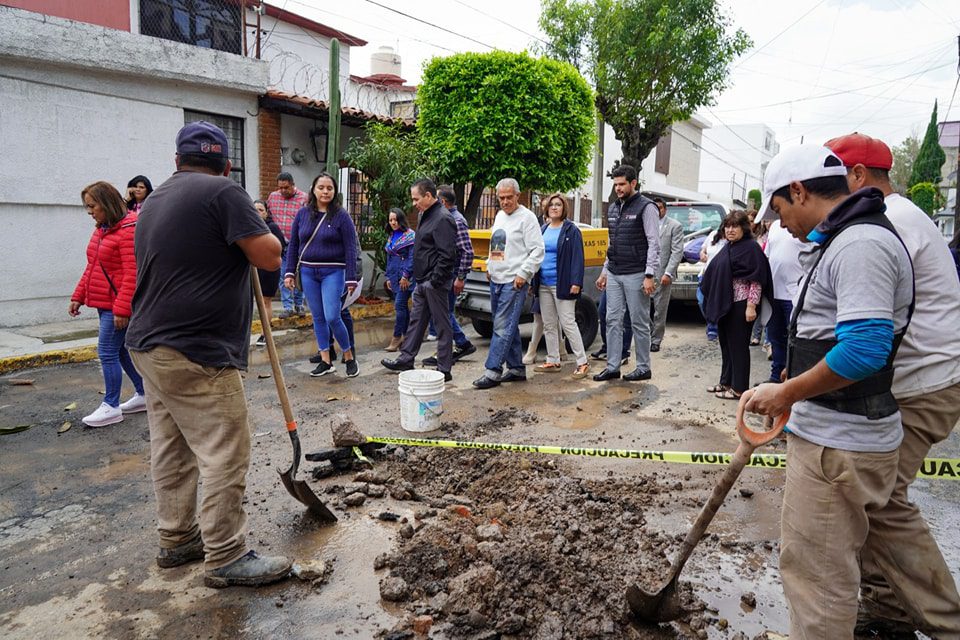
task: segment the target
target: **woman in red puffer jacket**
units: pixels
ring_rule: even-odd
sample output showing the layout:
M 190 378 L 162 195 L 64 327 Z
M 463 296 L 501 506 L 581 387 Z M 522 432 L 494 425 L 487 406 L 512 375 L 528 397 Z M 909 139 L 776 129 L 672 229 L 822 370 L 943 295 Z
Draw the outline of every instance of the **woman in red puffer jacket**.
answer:
M 81 304 L 97 309 L 100 321 L 98 341 L 98 352 L 105 383 L 105 398 L 99 408 L 81 420 L 90 427 L 99 427 L 123 421 L 123 413 L 141 412 L 146 410 L 142 378 L 136 370 L 124 344 L 126 330 L 131 314 L 131 305 L 136 283 L 136 264 L 134 250 L 134 236 L 137 214 L 127 209 L 119 192 L 110 183 L 99 181 L 82 189 L 81 196 L 88 214 L 94 219 L 96 226 L 87 248 L 87 266 L 71 298 L 68 309 L 70 316 L 79 316 Z M 119 402 L 123 372 L 127 373 L 135 388 L 135 395 L 122 404 Z

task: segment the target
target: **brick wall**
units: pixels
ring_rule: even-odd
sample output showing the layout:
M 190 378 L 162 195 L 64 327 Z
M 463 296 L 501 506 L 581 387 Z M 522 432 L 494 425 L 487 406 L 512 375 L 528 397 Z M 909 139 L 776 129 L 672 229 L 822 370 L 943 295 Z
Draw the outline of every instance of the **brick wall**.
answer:
M 264 199 L 276 188 L 276 176 L 281 170 L 281 119 L 279 113 L 261 109 L 258 117 L 259 145 L 260 197 Z

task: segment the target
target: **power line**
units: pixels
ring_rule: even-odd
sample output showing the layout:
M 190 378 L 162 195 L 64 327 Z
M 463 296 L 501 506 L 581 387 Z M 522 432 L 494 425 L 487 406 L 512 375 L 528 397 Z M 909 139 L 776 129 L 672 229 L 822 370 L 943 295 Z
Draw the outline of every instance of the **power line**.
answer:
M 728 125 L 720 119 L 720 117 L 716 115 L 710 107 L 707 107 L 707 111 L 716 118 L 719 123 L 728 130 L 736 137 L 753 149 L 762 153 L 765 153 L 765 151 L 759 147 L 755 146 L 754 144 L 747 140 Z
M 805 98 L 800 98 L 741 108 L 719 110 L 720 112 L 727 113 L 739 111 L 759 109 L 815 100 L 847 94 L 855 93 L 867 89 L 885 85 L 916 76 L 925 74 L 931 71 L 953 66 L 954 62 L 950 62 L 921 71 L 908 74 L 886 81 L 862 86 L 847 90 L 840 90 Z
M 434 48 L 439 49 L 453 53 L 458 53 L 453 49 L 411 36 L 401 32 L 388 29 L 362 21 L 350 16 L 346 16 L 341 14 L 307 4 L 298 0 L 288 0 L 294 4 L 313 10 L 350 21 L 367 27 L 405 39 L 421 43 Z M 320 40 L 308 32 L 308 34 L 322 44 Z
M 826 2 L 826 0 L 820 0 L 820 1 L 778 33 L 757 49 L 754 49 L 751 53 L 734 65 L 733 69 L 735 69 L 744 63 L 765 48 L 771 44 L 792 28 L 816 9 Z
M 820 85 L 821 88 L 836 91 L 846 91 L 854 95 L 859 95 L 870 98 L 878 98 L 883 97 L 876 95 L 847 89 L 843 89 L 833 86 Z M 739 71 L 745 72 L 782 79 L 783 73 L 774 73 L 757 69 L 743 67 Z M 897 100 L 901 102 L 920 104 L 928 104 L 928 101 L 913 100 L 906 98 L 901 98 Z M 926 88 L 932 90 L 939 90 L 940 87 L 926 84 L 916 86 Z M 875 76 L 861 75 L 860 78 L 872 78 L 879 79 L 881 76 Z M 800 98 L 795 101 L 807 100 L 810 98 Z M 851 72 L 850 75 L 859 75 Z M 721 112 L 726 112 L 729 110 L 721 110 Z
M 697 147 L 703 152 L 719 160 L 725 165 L 754 179 L 762 182 L 762 178 L 754 175 L 732 164 L 727 160 L 712 152 L 706 149 L 701 142 L 699 143 L 679 132 L 676 128 L 671 125 L 670 129 L 671 133 L 676 135 Z M 722 150 L 732 154 L 732 152 L 716 142 L 712 140 L 707 140 Z
M 500 24 L 505 26 L 534 39 L 546 45 L 551 44 L 538 36 L 530 33 L 516 26 L 493 15 L 483 11 L 461 0 L 453 0 L 458 4 L 475 12 L 485 16 L 495 21 Z
M 416 17 L 373 0 L 364 0 L 367 2 L 374 5 L 420 23 L 427 25 L 463 39 L 468 40 L 492 50 L 497 49 L 495 47 L 465 35 L 456 32 L 441 26 Z
M 815 80 L 810 92 L 811 93 L 820 87 L 819 82 L 831 48 L 837 24 L 844 4 L 844 0 L 840 0 L 837 9 L 834 22 L 832 26 L 830 36 L 827 42 L 827 45 L 824 51 L 820 66 L 817 72 Z

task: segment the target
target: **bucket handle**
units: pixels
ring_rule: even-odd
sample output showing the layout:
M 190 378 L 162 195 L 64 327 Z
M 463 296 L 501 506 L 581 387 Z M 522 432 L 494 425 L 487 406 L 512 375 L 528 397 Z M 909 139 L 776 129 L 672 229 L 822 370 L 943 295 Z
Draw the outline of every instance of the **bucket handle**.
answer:
M 436 418 L 442 416 L 443 412 L 442 410 L 438 412 L 433 410 L 428 403 L 422 402 L 420 396 L 418 396 L 416 392 L 411 389 L 408 392 L 417 399 L 419 404 L 426 408 L 426 410 L 433 414 Z

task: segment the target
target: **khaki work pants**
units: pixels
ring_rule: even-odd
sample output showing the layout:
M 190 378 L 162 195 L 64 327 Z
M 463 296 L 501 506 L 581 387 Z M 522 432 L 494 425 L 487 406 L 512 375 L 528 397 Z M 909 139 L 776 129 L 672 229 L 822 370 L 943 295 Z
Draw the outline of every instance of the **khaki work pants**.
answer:
M 895 488 L 890 500 L 885 507 L 872 515 L 870 531 L 861 555 L 861 597 L 864 611 L 871 616 L 912 623 L 927 634 L 940 640 L 960 640 L 960 597 L 953 579 L 936 542 L 916 506 L 908 500 L 908 490 L 932 445 L 947 438 L 960 418 L 960 383 L 936 392 L 899 400 L 905 437 L 899 449 L 899 463 Z
M 780 570 L 790 613 L 790 640 L 853 640 L 858 608 L 858 592 L 860 581 L 859 555 L 868 537 L 873 515 L 887 504 L 895 485 L 898 452 L 864 453 L 829 448 L 817 445 L 791 434 L 788 438 L 788 461 L 781 519 Z
M 161 346 L 145 352 L 131 351 L 131 356 L 144 379 L 151 447 L 151 468 L 157 502 L 160 543 L 161 548 L 173 548 L 194 538 L 197 533 L 197 499 L 198 479 L 202 477 L 203 487 L 199 527 L 204 543 L 205 569 L 210 570 L 226 566 L 245 554 L 246 517 L 242 505 L 250 454 L 250 440 L 245 395 L 238 369 L 205 367 L 191 361 L 174 349 Z

